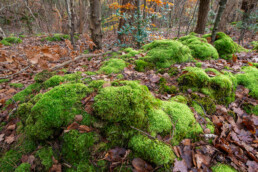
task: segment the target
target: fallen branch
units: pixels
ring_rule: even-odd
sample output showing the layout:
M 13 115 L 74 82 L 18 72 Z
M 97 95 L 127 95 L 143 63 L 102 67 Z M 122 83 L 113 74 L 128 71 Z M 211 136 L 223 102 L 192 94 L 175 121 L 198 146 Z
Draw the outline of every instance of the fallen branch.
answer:
M 136 130 L 142 133 L 152 139 L 156 140 L 156 138 L 141 130 L 132 126 L 130 126 L 131 128 Z
M 65 66 L 71 63 L 84 58 L 93 57 L 102 56 L 100 55 L 109 54 L 113 52 L 114 51 L 111 51 L 109 52 L 97 54 L 90 54 L 80 55 L 76 57 L 72 60 L 67 61 L 61 64 L 57 65 L 50 69 L 52 71 L 56 70 L 63 67 L 64 66 Z
M 24 68 L 18 72 L 7 76 L 1 77 L 0 78 L 1 79 L 5 79 L 9 78 L 13 76 L 21 73 L 31 67 L 29 66 L 31 65 L 28 66 Z

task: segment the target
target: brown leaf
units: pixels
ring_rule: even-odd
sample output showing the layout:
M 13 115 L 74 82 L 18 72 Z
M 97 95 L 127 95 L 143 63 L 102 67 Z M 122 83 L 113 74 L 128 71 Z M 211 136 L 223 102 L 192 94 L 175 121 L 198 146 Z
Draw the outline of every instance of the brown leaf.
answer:
M 187 172 L 187 168 L 186 164 L 184 160 L 179 161 L 176 159 L 175 158 L 174 169 L 173 167 L 173 172 Z
M 85 125 L 80 125 L 79 128 L 80 133 L 83 133 L 92 131 L 91 128 Z
M 203 155 L 203 154 L 198 153 L 196 154 L 195 155 L 197 166 L 197 168 L 200 169 L 202 165 L 202 164 L 207 165 L 209 165 L 211 158 L 208 156 Z
M 160 79 L 160 77 L 159 76 L 154 74 L 155 75 L 151 75 L 150 77 L 150 81 L 154 83 L 158 82 Z
M 117 162 L 121 161 L 123 157 L 124 157 L 126 153 L 126 149 L 117 147 L 117 148 L 112 149 L 108 151 L 109 152 L 105 155 L 104 159 L 112 162 Z
M 7 137 L 6 136 L 5 141 L 8 145 L 9 144 L 13 143 L 15 140 L 15 136 L 13 135 L 11 135 Z
M 68 130 L 78 129 L 79 128 L 79 124 L 76 122 L 74 122 L 68 126 L 67 129 Z
M 237 61 L 237 57 L 234 53 L 232 56 L 232 59 L 235 64 Z
M 6 130 L 15 130 L 16 126 L 14 123 L 13 125 L 9 125 Z
M 53 164 L 53 165 L 49 171 L 52 172 L 62 172 L 62 165 L 60 164 Z
M 136 171 L 137 172 L 149 172 L 149 171 L 153 170 L 153 167 L 140 158 L 135 158 L 132 160 L 132 164 Z
M 4 135 L 6 134 L 0 134 L 0 142 L 4 140 Z

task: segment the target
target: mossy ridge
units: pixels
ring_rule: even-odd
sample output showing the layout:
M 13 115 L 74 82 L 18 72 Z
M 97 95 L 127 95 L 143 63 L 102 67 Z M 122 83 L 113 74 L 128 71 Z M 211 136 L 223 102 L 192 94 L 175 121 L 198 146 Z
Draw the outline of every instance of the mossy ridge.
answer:
M 55 87 L 49 91 L 42 95 L 42 96 L 38 101 L 32 108 L 30 113 L 27 116 L 25 130 L 26 134 L 32 138 L 40 140 L 44 140 L 53 135 L 58 130 L 63 126 L 67 126 L 73 119 L 76 114 L 80 114 L 81 110 L 81 104 L 80 100 L 92 91 L 86 86 L 80 83 L 71 84 L 63 84 Z M 42 132 L 43 129 L 46 132 Z
M 111 59 L 105 62 L 104 63 L 100 68 L 99 72 L 102 73 L 109 74 L 116 73 L 120 73 L 126 66 L 126 64 L 124 60 L 120 59 L 113 58 L 115 59 Z
M 241 71 L 245 72 L 244 73 L 240 73 L 236 75 L 237 81 L 238 84 L 247 87 L 250 91 L 250 93 L 248 94 L 257 99 L 258 97 L 258 86 L 257 88 L 258 82 L 258 69 L 255 67 L 249 66 L 247 67 L 243 67 Z
M 220 58 L 219 57 L 219 55 L 216 49 L 210 44 L 209 44 L 205 38 L 200 38 L 194 35 L 196 34 L 193 33 L 186 36 L 179 38 L 179 41 L 183 44 L 189 47 L 191 51 L 192 56 L 195 58 L 203 60 L 216 59 Z
M 146 56 L 143 59 L 148 62 L 152 63 L 158 68 L 165 68 L 169 67 L 173 64 L 178 63 L 188 62 L 192 60 L 193 59 L 189 48 L 181 43 L 181 42 L 173 40 L 156 40 L 151 43 L 144 45 L 143 48 L 146 51 L 148 51 Z
M 49 36 L 47 37 L 42 39 L 42 41 L 46 41 L 44 40 L 52 42 L 55 41 L 63 41 L 67 39 L 70 40 L 70 35 L 64 34 L 55 34 L 51 36 Z M 73 37 L 76 39 L 80 38 L 76 35 Z
M 181 86 L 181 90 L 186 91 L 184 90 L 191 89 L 195 92 L 195 91 L 199 91 L 211 97 L 216 101 L 221 104 L 228 104 L 234 101 L 235 97 L 235 90 L 237 85 L 235 77 L 230 73 L 226 72 L 223 74 L 218 71 L 214 69 L 208 69 L 204 70 L 200 68 L 194 67 L 186 67 L 184 70 L 188 72 L 183 74 L 178 78 L 179 85 Z M 209 71 L 212 71 L 217 75 L 213 77 L 209 77 L 206 72 Z
M 35 93 L 39 92 L 41 88 L 41 84 L 37 83 L 33 83 L 35 84 L 32 84 L 27 87 L 23 90 L 14 95 L 12 99 L 17 102 L 19 101 L 21 103 L 27 101 L 34 96 L 33 93 Z M 9 101 L 10 103 L 12 102 L 10 101 Z
M 237 170 L 236 170 L 232 167 L 228 165 L 219 163 L 215 164 L 217 165 L 211 167 L 212 171 L 215 172 L 237 172 Z
M 218 52 L 220 57 L 224 59 L 231 59 L 233 54 L 239 52 L 247 52 L 248 50 L 239 45 L 232 40 L 231 37 L 222 32 L 218 32 L 216 35 L 216 40 L 214 41 L 214 45 Z M 207 34 L 202 36 L 204 37 L 202 38 L 207 38 L 211 37 L 211 34 Z

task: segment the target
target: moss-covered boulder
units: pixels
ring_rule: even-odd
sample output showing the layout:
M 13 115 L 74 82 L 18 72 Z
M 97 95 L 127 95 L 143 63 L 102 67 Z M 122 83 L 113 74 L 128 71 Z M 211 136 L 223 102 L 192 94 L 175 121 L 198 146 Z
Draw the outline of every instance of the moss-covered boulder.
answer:
M 179 63 L 187 62 L 192 60 L 191 50 L 180 42 L 175 40 L 156 40 L 151 43 L 144 45 L 143 48 L 147 53 L 147 54 L 144 58 L 145 61 L 153 63 L 157 68 L 166 68 L 171 66 L 172 64 Z
M 231 37 L 222 32 L 218 32 L 216 35 L 216 38 L 214 42 L 214 45 L 218 52 L 220 57 L 224 59 L 231 59 L 233 54 L 238 52 L 249 51 L 247 50 L 233 41 Z M 203 38 L 209 39 L 211 38 L 211 34 L 205 34 L 207 35 L 203 35 Z
M 216 172 L 237 172 L 237 170 L 236 170 L 232 167 L 228 165 L 219 163 L 218 163 L 210 168 L 213 170 L 211 171 Z
M 32 108 L 27 115 L 25 130 L 27 135 L 33 138 L 38 140 L 42 140 L 46 139 L 51 136 L 54 136 L 54 133 L 59 131 L 62 126 L 67 126 L 73 119 L 75 115 L 80 113 L 81 99 L 91 92 L 89 88 L 84 85 L 79 83 L 73 84 L 63 84 L 54 88 L 42 95 L 42 96 Z
M 236 75 L 237 81 L 239 85 L 242 85 L 246 87 L 250 90 L 250 95 L 255 98 L 258 98 L 258 86 L 257 88 L 258 82 L 258 69 L 256 67 L 248 66 L 249 67 L 244 67 L 241 71 L 245 73 L 240 73 Z
M 186 68 L 185 69 L 186 73 L 185 71 L 178 79 L 178 80 L 181 90 L 185 90 L 190 89 L 195 92 L 196 91 L 202 92 L 203 93 L 209 96 L 219 103 L 224 104 L 228 104 L 234 101 L 235 95 L 235 91 L 237 84 L 236 79 L 231 73 L 227 72 L 222 73 L 214 69 L 207 69 L 205 70 L 200 68 L 194 67 L 188 67 Z M 210 73 L 208 72 L 212 72 L 213 77 L 209 77 L 207 73 Z
M 209 44 L 205 38 L 201 38 L 197 37 L 194 33 L 189 35 L 181 37 L 179 40 L 183 44 L 189 47 L 191 51 L 192 56 L 195 58 L 203 60 L 214 59 L 218 59 L 219 57 L 219 55 L 216 49 L 210 44 Z
M 122 72 L 122 71 L 126 66 L 126 64 L 124 60 L 120 59 L 114 59 L 116 58 L 112 59 L 111 59 L 105 62 L 101 67 L 99 71 L 101 73 L 110 74 L 114 73 L 118 73 Z

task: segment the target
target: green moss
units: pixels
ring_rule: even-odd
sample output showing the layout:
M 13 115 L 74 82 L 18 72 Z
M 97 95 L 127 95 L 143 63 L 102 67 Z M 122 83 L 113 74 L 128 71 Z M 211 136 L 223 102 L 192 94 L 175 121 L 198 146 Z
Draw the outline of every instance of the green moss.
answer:
M 191 110 L 187 105 L 180 103 L 172 101 L 171 102 L 165 101 L 163 101 L 162 104 L 162 108 L 171 118 L 171 119 L 175 126 L 175 130 L 174 128 L 175 133 L 172 142 L 172 144 L 175 145 L 179 144 L 182 139 L 187 138 L 193 138 L 197 136 L 199 134 L 203 132 L 201 127 L 196 121 L 194 117 L 194 115 L 191 111 Z
M 32 166 L 28 163 L 23 163 L 19 165 L 15 170 L 15 172 L 29 172 L 31 167 Z
M 96 140 L 96 139 L 93 132 L 87 133 L 78 133 L 80 132 L 76 130 L 72 130 L 67 133 L 64 134 L 63 139 L 62 154 L 66 161 L 72 164 L 77 163 L 78 165 L 81 160 L 86 160 L 88 159 L 90 155 L 90 151 L 89 148 L 93 145 Z
M 58 41 L 64 41 L 66 39 L 70 39 L 70 35 L 62 34 L 54 34 L 53 36 L 49 36 L 41 40 L 51 41 L 49 42 Z
M 48 70 L 44 70 L 41 72 L 36 74 L 34 78 L 34 79 L 37 83 L 41 83 L 45 81 L 51 77 L 56 73 L 54 72 L 49 72 Z
M 20 38 L 26 38 L 26 35 L 19 35 Z
M 88 87 L 90 88 L 97 89 L 97 90 L 103 88 L 103 84 L 106 82 L 103 80 L 93 80 L 93 81 L 89 83 Z
M 135 50 L 132 48 L 127 48 L 123 50 L 128 53 L 123 55 L 122 54 L 121 58 L 128 58 L 133 57 L 141 52 L 136 50 Z
M 161 109 L 151 109 L 148 114 L 148 120 L 149 126 L 148 130 L 151 134 L 152 136 L 156 136 L 157 133 L 165 134 L 169 134 L 172 128 L 172 123 L 170 117 Z
M 170 147 L 162 142 L 157 140 L 152 140 L 145 136 L 141 135 L 134 135 L 129 142 L 129 148 L 130 148 L 144 159 L 151 162 L 155 163 L 157 165 L 161 165 L 166 164 L 170 162 L 173 162 L 175 158 L 175 156 L 171 148 L 172 147 Z
M 193 102 L 199 105 L 199 106 L 203 106 L 201 108 L 203 107 L 206 112 L 209 115 L 213 115 L 211 114 L 215 113 L 216 109 L 216 105 L 213 99 L 208 96 L 204 97 L 201 97 L 197 94 L 193 93 L 192 95 L 191 93 L 192 103 L 193 103 Z M 193 104 L 191 105 L 194 106 Z
M 251 43 L 253 46 L 253 50 L 258 51 L 258 41 L 252 41 Z
M 22 42 L 22 40 L 20 38 L 16 37 L 7 37 L 2 40 L 0 42 L 1 43 L 6 46 L 11 46 L 9 45 L 16 43 L 14 44 L 18 43 L 17 44 Z
M 210 129 L 210 131 L 213 135 L 215 131 L 215 127 L 213 123 L 214 122 L 211 122 L 209 118 L 205 118 L 206 122 L 206 128 Z
M 124 78 L 123 74 L 119 74 L 115 77 L 118 79 L 123 79 Z
M 183 44 L 189 47 L 191 51 L 192 56 L 195 58 L 203 60 L 214 59 L 218 59 L 219 55 L 217 51 L 212 45 L 208 43 L 206 39 L 202 38 L 200 38 L 194 35 L 195 34 L 189 34 L 191 35 L 184 36 L 179 39 L 182 43 Z
M 33 138 L 38 140 L 42 140 L 46 139 L 51 136 L 54 137 L 54 133 L 60 131 L 62 126 L 67 126 L 73 119 L 75 115 L 80 114 L 81 110 L 81 104 L 80 100 L 92 91 L 83 84 L 77 83 L 75 84 L 63 84 L 52 89 L 44 94 L 33 107 L 30 112 L 26 121 L 26 125 L 25 130 L 27 135 Z M 41 131 L 44 130 L 44 132 Z
M 107 120 L 111 122 L 124 122 L 128 125 L 132 125 L 136 127 L 141 127 L 146 122 L 146 118 L 145 113 L 150 106 L 154 104 L 154 99 L 149 91 L 146 86 L 143 86 L 133 81 L 119 82 L 123 86 L 115 87 L 106 87 L 100 90 L 99 94 L 93 99 L 95 100 L 94 107 L 97 115 L 101 117 L 102 119 Z
M 173 97 L 172 96 L 171 101 L 175 101 L 180 103 L 187 104 L 188 101 L 187 98 L 181 95 L 178 95 Z
M 159 90 L 159 92 L 163 94 L 165 93 L 172 94 L 176 94 L 178 91 L 176 86 L 174 85 L 169 85 L 171 86 L 167 85 L 166 79 L 165 81 L 165 78 L 161 77 L 163 78 L 160 78 L 159 85 L 160 85 Z
M 52 148 L 53 147 L 44 147 L 42 148 L 36 152 L 36 156 L 39 157 L 40 160 L 42 165 L 44 166 L 46 171 L 48 171 L 52 166 L 53 165 L 52 156 L 54 156 L 54 154 Z
M 9 82 L 9 79 L 0 79 L 0 83 Z
M 151 64 L 143 60 L 136 60 L 135 63 L 135 70 L 139 72 L 143 72 L 147 69 L 149 68 L 153 68 L 151 67 L 152 65 Z
M 12 87 L 17 88 L 21 88 L 25 86 L 21 83 L 10 83 L 9 85 Z
M 96 172 L 96 168 L 95 170 L 93 163 L 92 165 L 88 160 L 83 160 L 78 163 L 80 164 L 73 164 L 73 167 L 71 168 L 65 169 L 65 172 Z
M 29 99 L 32 97 L 30 96 L 34 96 L 31 94 L 38 92 L 40 90 L 41 84 L 37 83 L 35 83 L 28 86 L 28 87 L 18 93 L 13 96 L 13 98 L 16 102 L 21 101 L 19 102 L 24 102 Z
M 215 166 L 211 167 L 212 171 L 215 172 L 237 172 L 237 170 L 236 170 L 232 167 L 228 165 L 219 163 L 218 162 Z
M 222 32 L 218 32 L 216 36 L 216 40 L 214 41 L 214 45 L 218 52 L 220 57 L 224 59 L 230 59 L 232 58 L 232 54 L 239 52 L 248 51 L 241 46 L 234 42 L 231 38 L 231 37 Z M 202 36 L 205 38 L 211 37 L 211 34 L 209 34 Z
M 10 150 L 3 155 L 0 159 L 0 163 L 1 171 L 7 172 L 11 172 L 15 170 L 15 167 L 17 167 L 19 162 L 20 162 L 20 160 L 22 156 L 22 152 L 11 149 L 12 150 Z
M 124 60 L 120 59 L 111 59 L 107 61 L 101 66 L 101 67 L 99 71 L 99 72 L 107 74 L 118 73 L 120 73 L 126 66 L 126 64 Z
M 88 71 L 86 72 L 85 73 L 85 74 L 90 75 L 96 75 L 97 73 L 96 72 Z
M 171 66 L 172 64 L 179 63 L 187 62 L 192 60 L 192 57 L 190 49 L 186 46 L 184 46 L 181 42 L 172 40 L 156 40 L 152 42 L 152 43 L 144 45 L 143 47 L 145 51 L 148 51 L 146 56 L 144 58 L 145 61 L 153 63 L 157 68 L 166 68 Z
M 199 68 L 203 67 L 202 66 L 202 62 L 198 62 L 194 64 L 196 65 L 195 66 Z
M 46 80 L 43 84 L 45 88 L 54 87 L 62 83 L 71 82 L 76 82 L 76 83 L 80 82 L 81 77 L 81 73 L 74 73 L 72 74 L 68 74 L 63 76 L 57 75 L 52 76 L 50 79 Z
M 254 67 L 250 66 L 249 67 L 245 67 L 241 70 L 245 73 L 240 73 L 236 75 L 237 81 L 239 85 L 242 85 L 246 87 L 250 90 L 250 92 L 249 94 L 253 97 L 257 99 L 258 97 L 258 86 L 257 88 L 258 82 L 258 69 Z

